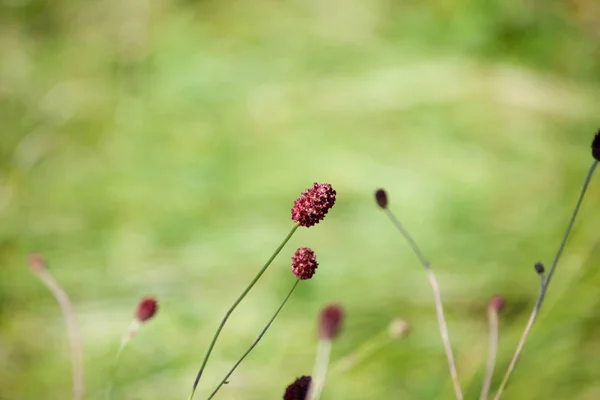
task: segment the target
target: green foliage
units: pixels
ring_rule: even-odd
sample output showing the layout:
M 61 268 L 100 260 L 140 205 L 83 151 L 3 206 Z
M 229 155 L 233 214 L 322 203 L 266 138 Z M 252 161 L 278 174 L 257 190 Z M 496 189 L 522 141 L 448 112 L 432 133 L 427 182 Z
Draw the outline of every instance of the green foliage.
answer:
M 185 399 L 210 339 L 224 312 L 291 228 L 289 211 L 296 196 L 315 181 L 332 183 L 339 201 L 322 224 L 298 232 L 230 320 L 214 351 L 196 398 L 205 398 L 274 312 L 292 281 L 290 258 L 297 247 L 311 246 L 321 263 L 314 279 L 301 285 L 265 337 L 217 398 L 278 399 L 294 378 L 311 372 L 318 309 L 326 302 L 339 301 L 347 308 L 347 326 L 333 350 L 334 359 L 345 355 L 400 315 L 412 324 L 409 338 L 392 344 L 356 368 L 327 382 L 324 399 L 451 398 L 452 394 L 429 287 L 420 265 L 373 201 L 373 190 L 386 186 L 392 207 L 429 257 L 438 274 L 463 384 L 470 399 L 478 393 L 486 353 L 486 301 L 497 292 L 505 295 L 508 304 L 501 320 L 501 343 L 495 383 L 499 383 L 537 295 L 539 283 L 532 264 L 552 260 L 591 159 L 589 145 L 599 125 L 600 81 L 599 37 L 591 24 L 559 2 L 485 1 L 299 1 L 63 2 L 59 5 L 38 0 L 10 1 L 0 4 L 0 398 L 17 399 L 69 399 L 71 374 L 64 324 L 53 299 L 24 265 L 28 252 L 41 251 L 75 303 L 85 343 L 87 399 L 103 399 L 109 367 L 140 297 L 155 294 L 162 305 L 156 319 L 144 327 L 122 356 L 114 398 Z M 595 399 L 600 397 L 598 358 L 598 246 L 600 180 L 595 178 L 540 317 L 506 393 L 506 399 Z M 577 1 L 579 6 L 592 11 L 594 2 Z

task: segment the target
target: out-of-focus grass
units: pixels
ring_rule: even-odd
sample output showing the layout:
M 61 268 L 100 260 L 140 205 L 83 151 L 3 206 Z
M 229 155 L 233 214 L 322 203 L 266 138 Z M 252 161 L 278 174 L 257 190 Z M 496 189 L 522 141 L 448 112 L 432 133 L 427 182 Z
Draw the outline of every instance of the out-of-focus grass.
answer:
M 338 203 L 322 224 L 299 232 L 233 316 L 217 346 L 196 398 L 204 398 L 265 324 L 292 282 L 288 259 L 297 246 L 313 246 L 321 264 L 315 279 L 302 284 L 262 342 L 222 390 L 220 399 L 276 399 L 296 376 L 310 373 L 315 347 L 315 318 L 320 307 L 331 300 L 343 303 L 348 314 L 346 329 L 334 349 L 334 358 L 342 357 L 400 315 L 412 323 L 411 337 L 390 346 L 350 372 L 330 379 L 323 397 L 333 399 L 451 398 L 452 394 L 428 285 L 416 259 L 373 203 L 373 190 L 383 185 L 390 191 L 391 205 L 432 260 L 439 275 L 462 380 L 470 399 L 478 393 L 486 345 L 485 307 L 489 296 L 500 292 L 507 297 L 496 383 L 506 367 L 539 289 L 533 262 L 551 262 L 590 161 L 589 144 L 598 125 L 600 62 L 595 2 L 552 3 L 478 0 L 469 2 L 318 1 L 150 2 L 66 2 L 59 5 L 35 0 L 0 4 L 0 399 L 62 399 L 70 397 L 70 367 L 63 323 L 52 298 L 23 265 L 28 251 L 41 251 L 75 303 L 85 342 L 87 399 L 101 399 L 117 344 L 141 295 L 154 294 L 160 299 L 160 312 L 123 354 L 117 385 L 118 398 L 185 399 L 207 345 L 223 313 L 290 228 L 289 210 L 295 197 L 314 181 L 329 182 L 338 190 Z M 509 399 L 597 399 L 600 395 L 598 367 L 600 326 L 598 257 L 600 180 L 594 180 L 539 321 L 506 394 Z

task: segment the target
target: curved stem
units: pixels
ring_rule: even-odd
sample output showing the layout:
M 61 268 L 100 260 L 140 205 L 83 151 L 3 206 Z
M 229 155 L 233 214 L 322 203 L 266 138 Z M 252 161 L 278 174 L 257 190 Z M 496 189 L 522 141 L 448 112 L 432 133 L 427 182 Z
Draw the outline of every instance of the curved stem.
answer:
M 591 166 L 586 177 L 580 194 L 568 225 L 547 276 L 542 286 L 537 300 L 518 345 L 507 370 L 496 394 L 493 400 L 499 400 L 518 361 L 523 350 L 526 341 L 536 320 L 542 305 L 552 277 L 554 273 L 572 229 L 588 187 L 592 178 L 598 162 L 595 160 Z
M 222 380 L 212 393 L 208 398 L 208 400 L 212 399 L 229 378 L 241 363 L 256 346 L 262 338 L 291 296 L 300 281 L 297 278 L 292 287 L 287 295 L 271 319 L 261 332 L 257 338 L 249 348 L 236 363 Z
M 392 222 L 404 237 L 409 244 L 412 250 L 417 256 L 427 272 L 428 280 L 432 289 L 438 323 L 442 340 L 444 347 L 450 373 L 456 397 L 459 400 L 463 400 L 463 395 L 459 380 L 448 331 L 443 309 L 443 304 L 438 282 L 429 262 L 424 255 L 408 232 L 389 209 L 385 208 L 386 213 Z
M 46 269 L 37 270 L 37 274 L 41 280 L 54 296 L 58 303 L 64 316 L 66 322 L 70 348 L 71 352 L 73 373 L 73 396 L 74 400 L 82 400 L 84 391 L 83 353 L 82 345 L 75 318 L 75 314 L 73 306 L 69 299 L 68 295 Z
M 189 397 L 189 400 L 193 398 L 200 379 L 213 349 L 215 345 L 216 341 L 229 317 L 231 314 L 260 278 L 275 258 L 293 235 L 300 225 L 296 224 L 261 269 L 242 293 L 236 300 L 226 313 L 217 330 L 204 357 L 202 364 L 198 372 L 193 385 L 192 391 Z

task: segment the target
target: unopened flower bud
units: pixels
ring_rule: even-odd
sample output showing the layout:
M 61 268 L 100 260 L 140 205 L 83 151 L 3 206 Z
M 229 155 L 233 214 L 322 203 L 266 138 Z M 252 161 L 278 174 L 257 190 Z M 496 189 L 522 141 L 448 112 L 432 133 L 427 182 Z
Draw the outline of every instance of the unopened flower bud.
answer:
M 376 191 L 375 196 L 377 204 L 383 209 L 387 208 L 388 204 L 388 197 L 386 192 L 384 189 L 380 189 Z
M 38 272 L 42 271 L 46 269 L 46 262 L 42 255 L 38 253 L 31 253 L 28 257 L 28 264 L 30 268 L 33 272 Z
M 537 262 L 534 266 L 535 271 L 540 275 L 544 274 L 545 270 L 543 263 L 539 262 Z
M 157 311 L 158 307 L 157 301 L 152 297 L 146 297 L 139 303 L 136 312 L 136 319 L 140 322 L 145 322 L 154 316 Z
M 494 295 L 490 300 L 488 305 L 489 309 L 495 311 L 493 312 L 499 313 L 501 312 L 505 305 L 505 300 L 503 296 L 499 295 Z

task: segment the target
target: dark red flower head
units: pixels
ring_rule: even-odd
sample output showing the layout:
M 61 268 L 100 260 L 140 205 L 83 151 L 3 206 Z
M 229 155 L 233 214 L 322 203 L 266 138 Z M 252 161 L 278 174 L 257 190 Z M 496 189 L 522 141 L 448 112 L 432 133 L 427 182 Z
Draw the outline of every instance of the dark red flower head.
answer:
M 311 376 L 302 376 L 294 381 L 294 382 L 287 387 L 285 393 L 283 397 L 284 400 L 305 400 L 308 393 L 309 388 L 311 381 Z
M 147 321 L 154 316 L 157 311 L 158 307 L 157 301 L 152 297 L 145 297 L 138 305 L 136 312 L 136 317 L 138 321 L 143 322 Z
M 591 147 L 592 149 L 592 154 L 594 158 L 598 161 L 600 161 L 600 129 L 596 134 Z
M 380 189 L 376 191 L 375 196 L 377 204 L 383 209 L 387 208 L 388 202 L 388 197 L 386 192 L 384 189 Z
M 316 259 L 315 254 L 313 250 L 309 248 L 298 248 L 294 255 L 292 257 L 292 270 L 295 276 L 299 279 L 303 280 L 310 279 L 314 275 L 316 270 L 318 266 Z
M 499 295 L 494 295 L 490 300 L 488 305 L 489 309 L 497 313 L 501 312 L 505 305 L 505 300 L 503 296 Z
M 343 311 L 340 305 L 329 305 L 322 310 L 320 317 L 319 334 L 319 338 L 326 340 L 331 340 L 335 339 L 338 335 L 341 329 L 343 318 Z
M 313 187 L 305 190 L 295 202 L 291 212 L 292 216 L 292 220 L 305 227 L 309 227 L 314 225 L 323 220 L 328 211 L 335 204 L 336 196 L 336 191 L 328 184 L 324 184 L 314 183 Z

